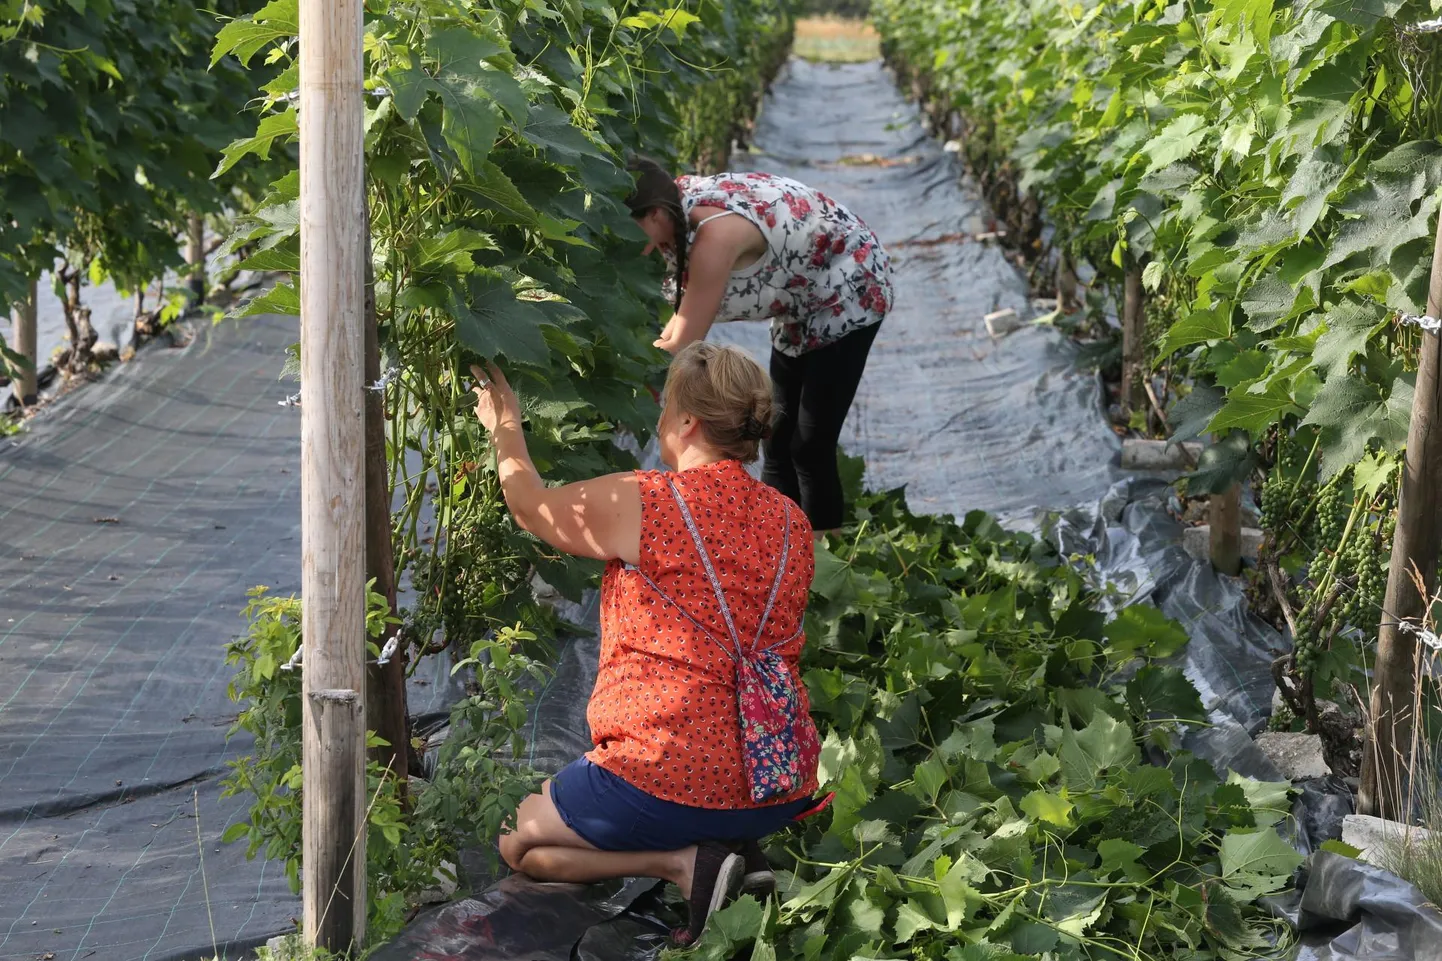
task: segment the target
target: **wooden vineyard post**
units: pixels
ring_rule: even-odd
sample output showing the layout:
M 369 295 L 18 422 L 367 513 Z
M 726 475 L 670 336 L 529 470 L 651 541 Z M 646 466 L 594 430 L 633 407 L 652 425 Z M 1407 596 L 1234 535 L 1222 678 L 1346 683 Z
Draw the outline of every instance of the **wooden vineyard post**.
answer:
M 1412 756 L 1417 637 L 1402 625 L 1422 626 L 1437 580 L 1438 557 L 1442 539 L 1442 429 L 1442 338 L 1436 330 L 1423 330 L 1393 542 L 1370 699 L 1370 725 L 1364 748 L 1358 812 L 1402 821 L 1408 813 L 1407 793 Z M 1442 315 L 1442 222 L 1439 218 L 1427 306 L 1430 319 Z
M 306 943 L 338 953 L 348 953 L 363 943 L 366 919 L 365 664 L 365 503 L 363 346 L 365 225 L 363 187 L 362 0 L 300 0 L 299 132 L 302 464 L 303 740 L 303 930 Z
M 1218 572 L 1231 576 L 1239 575 L 1241 568 L 1240 486 L 1233 484 L 1223 494 L 1214 494 L 1209 497 L 1210 557 L 1212 565 Z
M 190 273 L 188 284 L 194 304 L 198 305 L 204 302 L 207 290 L 206 283 L 205 220 L 201 214 L 193 212 L 188 217 L 187 241 L 185 257 Z
M 11 382 L 12 393 L 18 403 L 26 407 L 37 401 L 38 340 L 37 329 L 37 301 L 38 285 L 35 279 L 30 279 L 26 301 L 12 305 L 13 335 L 11 349 L 29 360 L 29 368 L 17 371 Z
M 1123 332 L 1123 347 L 1121 401 L 1124 410 L 1128 415 L 1145 407 L 1146 401 L 1142 380 L 1147 374 L 1145 367 L 1145 313 L 1142 293 L 1141 270 L 1139 265 L 1133 264 L 1128 266 L 1124 277 Z

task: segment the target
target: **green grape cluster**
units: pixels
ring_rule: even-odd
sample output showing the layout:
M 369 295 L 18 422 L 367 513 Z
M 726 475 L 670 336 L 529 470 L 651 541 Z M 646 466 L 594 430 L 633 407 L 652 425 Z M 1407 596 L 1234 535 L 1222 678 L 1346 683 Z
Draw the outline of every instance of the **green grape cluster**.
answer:
M 1319 625 L 1315 624 L 1317 598 L 1314 593 L 1308 600 L 1297 618 L 1297 633 L 1294 639 L 1294 659 L 1298 673 L 1304 675 L 1310 675 L 1315 667 L 1317 658 L 1320 636 Z
M 1272 471 L 1266 478 L 1261 491 L 1261 508 L 1260 521 L 1265 530 L 1274 531 L 1281 528 L 1281 522 L 1285 520 L 1288 505 L 1291 501 L 1295 487 L 1294 483 L 1285 477 L 1281 471 Z
M 1326 545 L 1331 546 L 1336 545 L 1341 541 L 1351 509 L 1350 486 L 1344 487 L 1343 479 L 1339 478 L 1322 489 L 1316 497 L 1314 518 L 1311 531 L 1318 546 Z

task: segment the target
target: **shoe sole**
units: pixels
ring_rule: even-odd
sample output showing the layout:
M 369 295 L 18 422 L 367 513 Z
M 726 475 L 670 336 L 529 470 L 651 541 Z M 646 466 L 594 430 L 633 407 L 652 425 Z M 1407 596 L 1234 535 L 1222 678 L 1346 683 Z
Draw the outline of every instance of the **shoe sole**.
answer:
M 776 879 L 772 870 L 748 872 L 742 880 L 740 890 L 741 894 L 750 894 L 759 898 L 768 898 L 776 893 Z
M 744 872 L 744 862 L 740 855 L 732 853 L 724 860 L 718 872 L 706 919 L 708 923 L 711 915 L 720 910 L 737 897 L 740 891 Z M 705 929 L 704 923 L 702 929 L 703 933 Z

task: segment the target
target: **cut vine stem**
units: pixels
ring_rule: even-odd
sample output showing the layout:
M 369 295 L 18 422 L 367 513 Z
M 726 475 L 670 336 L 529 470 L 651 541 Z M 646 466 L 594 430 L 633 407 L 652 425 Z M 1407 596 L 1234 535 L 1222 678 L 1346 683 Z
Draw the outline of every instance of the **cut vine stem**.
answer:
M 363 943 L 367 917 L 365 836 L 366 672 L 364 297 L 365 210 L 363 189 L 362 0 L 300 0 L 299 137 L 302 446 L 303 756 L 303 928 L 305 943 L 345 956 Z
M 29 406 L 37 402 L 37 282 L 33 278 L 29 281 L 27 298 L 23 301 L 12 306 L 13 336 L 13 350 L 23 356 L 28 363 L 28 367 L 15 370 L 11 383 L 11 389 L 16 402 L 22 406 Z
M 1145 314 L 1142 289 L 1142 266 L 1133 262 L 1127 269 L 1124 280 L 1123 337 L 1122 404 L 1128 415 L 1143 406 L 1143 381 L 1148 375 L 1145 362 Z M 1166 419 L 1147 384 L 1145 396 L 1151 399 L 1158 416 L 1168 434 Z
M 1403 624 L 1421 625 L 1425 621 L 1429 599 L 1436 587 L 1438 555 L 1442 545 L 1442 503 L 1437 482 L 1442 470 L 1442 337 L 1425 331 L 1420 334 L 1421 344 L 1397 512 L 1396 526 L 1381 620 L 1371 696 L 1369 736 L 1365 739 L 1358 812 L 1403 821 L 1409 812 L 1408 772 L 1412 769 L 1413 708 L 1416 692 L 1417 636 L 1401 628 Z M 1442 221 L 1439 217 L 1427 305 L 1429 316 L 1442 315 Z

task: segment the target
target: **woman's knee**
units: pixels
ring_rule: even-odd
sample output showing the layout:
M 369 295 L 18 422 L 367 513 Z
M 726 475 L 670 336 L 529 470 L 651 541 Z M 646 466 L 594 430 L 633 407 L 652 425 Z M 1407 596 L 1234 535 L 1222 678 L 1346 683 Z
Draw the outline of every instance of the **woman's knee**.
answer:
M 500 854 L 504 862 L 514 871 L 521 871 L 520 865 L 530 845 L 523 840 L 521 827 L 518 825 L 516 829 L 500 836 L 498 843 Z

